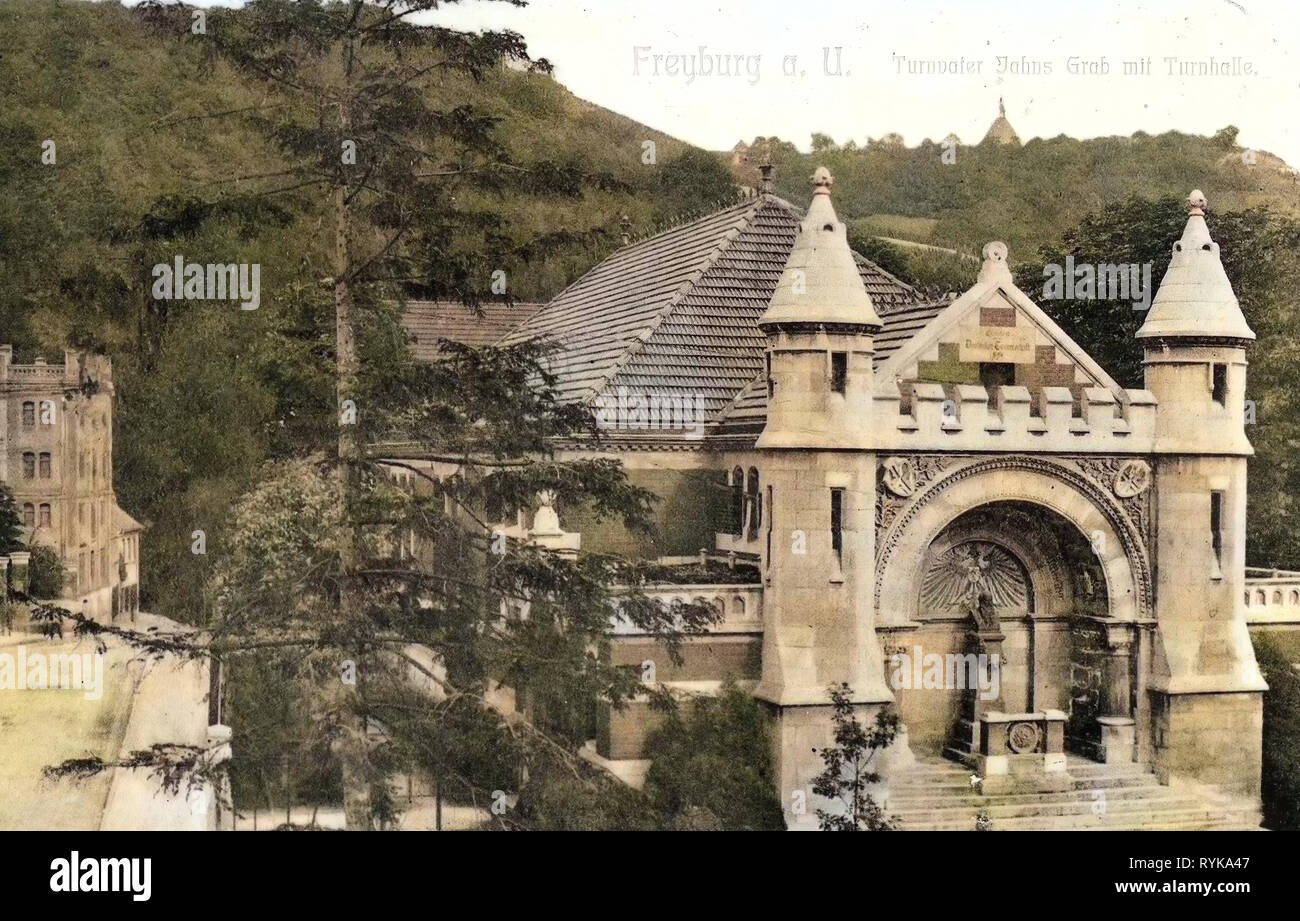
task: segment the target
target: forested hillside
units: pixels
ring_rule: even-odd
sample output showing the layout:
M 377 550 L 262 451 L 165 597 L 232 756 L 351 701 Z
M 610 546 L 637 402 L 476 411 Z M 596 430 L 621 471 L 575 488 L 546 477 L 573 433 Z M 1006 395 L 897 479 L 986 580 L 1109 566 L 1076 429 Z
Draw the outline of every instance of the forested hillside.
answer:
M 59 356 L 66 343 L 102 350 L 113 358 L 120 397 L 115 436 L 115 481 L 122 506 L 147 524 L 143 563 L 146 604 L 182 620 L 201 616 L 208 563 L 190 552 L 191 532 L 205 530 L 210 548 L 220 545 L 226 513 L 265 459 L 292 453 L 306 428 L 332 425 L 331 313 L 322 286 L 326 233 L 317 199 L 285 176 L 283 155 L 254 122 L 284 103 L 205 49 L 204 41 L 152 26 L 141 9 L 106 3 L 6 0 L 0 7 L 0 230 L 0 341 L 14 344 L 19 360 Z M 491 143 L 524 181 L 493 197 L 467 189 L 465 239 L 445 240 L 458 289 L 489 291 L 492 271 L 505 271 L 506 296 L 523 301 L 552 295 L 618 244 L 625 222 L 635 236 L 732 192 L 729 174 L 715 158 L 638 123 L 576 98 L 546 74 L 496 66 L 477 81 L 458 74 L 434 75 L 430 104 L 463 127 L 485 113 L 496 117 Z M 153 300 L 151 268 L 179 256 L 189 261 L 260 264 L 262 301 L 254 312 L 228 302 Z M 548 240 L 532 260 L 498 265 L 464 256 L 474 241 L 496 233 L 515 241 Z M 454 296 L 446 278 L 416 278 L 408 291 L 415 296 Z M 401 344 L 371 344 L 394 361 L 403 361 Z
M 5 0 L 0 18 L 0 342 L 12 342 L 21 361 L 75 344 L 104 351 L 114 359 L 119 393 L 114 476 L 122 506 L 147 524 L 143 565 L 146 604 L 181 620 L 202 617 L 208 563 L 190 552 L 192 531 L 205 530 L 209 549 L 220 547 L 228 511 L 267 459 L 288 455 L 333 424 L 330 307 L 323 297 L 322 247 L 330 232 L 313 197 L 284 178 L 282 153 L 254 123 L 282 103 L 195 42 L 152 28 L 140 11 L 111 3 Z M 1005 239 L 1027 286 L 1043 263 L 1063 253 L 1117 261 L 1163 260 L 1182 220 L 1180 202 L 1194 185 L 1211 197 L 1211 222 L 1251 323 L 1264 338 L 1251 369 L 1261 411 L 1253 436 L 1262 452 L 1252 472 L 1252 563 L 1300 566 L 1300 540 L 1293 536 L 1290 496 L 1300 492 L 1300 470 L 1290 461 L 1300 435 L 1294 340 L 1299 195 L 1295 177 L 1266 155 L 1246 165 L 1232 128 L 1207 137 L 1171 133 L 1153 137 L 1033 140 L 1021 147 L 958 146 L 955 163 L 943 164 L 940 145 L 882 143 L 851 149 L 821 142 L 812 154 L 785 142 L 756 140 L 776 165 L 776 192 L 802 207 L 813 167 L 826 164 L 836 177 L 835 202 L 864 252 L 913 281 L 955 291 L 973 282 L 976 264 L 937 252 L 891 249 L 879 236 L 916 241 L 973 255 L 985 240 Z M 731 174 L 717 158 L 577 98 L 545 74 L 493 67 L 479 81 L 452 75 L 434 81 L 435 104 L 454 119 L 490 112 L 503 158 L 536 181 L 475 202 L 475 214 L 493 218 L 446 242 L 450 260 L 464 259 L 465 283 L 485 290 L 492 270 L 506 272 L 508 296 L 522 300 L 549 298 L 619 244 L 624 225 L 636 236 L 729 194 Z M 188 261 L 261 264 L 260 309 L 244 312 L 230 302 L 158 301 L 150 296 L 150 268 L 181 255 Z M 1089 304 L 1044 304 L 1130 386 L 1138 371 L 1129 335 L 1137 314 L 1110 315 Z M 465 255 L 473 240 L 492 233 L 516 240 L 548 239 L 531 260 L 497 266 Z M 408 359 L 399 341 L 369 341 L 369 353 L 397 363 Z M 411 278 L 408 295 L 446 295 L 445 279 Z M 755 183 L 752 158 L 736 178 Z M 655 142 L 654 163 L 645 163 L 645 141 Z

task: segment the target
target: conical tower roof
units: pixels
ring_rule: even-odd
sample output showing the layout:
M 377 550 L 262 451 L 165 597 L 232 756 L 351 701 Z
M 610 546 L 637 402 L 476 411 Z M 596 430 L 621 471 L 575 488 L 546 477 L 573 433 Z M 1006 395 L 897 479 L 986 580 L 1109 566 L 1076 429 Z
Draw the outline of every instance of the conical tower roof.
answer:
M 1248 326 L 1220 259 L 1219 245 L 1211 239 L 1205 219 L 1206 199 L 1198 189 L 1189 196 L 1190 214 L 1182 236 L 1174 245 L 1170 265 L 1160 284 L 1145 322 L 1136 334 L 1137 338 L 1200 338 L 1254 340 L 1256 336 Z
M 767 309 L 759 320 L 760 327 L 779 325 L 850 325 L 880 329 L 883 324 L 864 285 L 853 253 L 848 244 L 845 225 L 838 220 L 831 202 L 830 191 L 833 181 L 829 171 L 819 166 L 813 177 L 815 191 L 804 220 L 800 223 L 794 244 Z

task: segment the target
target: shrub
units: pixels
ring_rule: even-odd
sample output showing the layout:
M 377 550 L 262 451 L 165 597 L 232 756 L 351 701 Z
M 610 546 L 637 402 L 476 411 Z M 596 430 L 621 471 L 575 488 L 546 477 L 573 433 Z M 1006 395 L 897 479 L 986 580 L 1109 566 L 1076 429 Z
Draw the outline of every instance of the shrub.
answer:
M 62 598 L 65 577 L 62 561 L 57 553 L 48 547 L 37 545 L 33 545 L 28 548 L 31 554 L 28 573 L 29 584 L 28 593 L 35 598 L 48 600 Z
M 1264 826 L 1274 830 L 1300 830 L 1300 675 L 1273 638 L 1258 634 L 1254 639 L 1257 659 L 1269 688 L 1263 699 L 1263 735 L 1262 792 Z
M 647 740 L 646 757 L 653 759 L 644 789 L 672 829 L 784 830 L 784 820 L 771 769 L 769 717 L 761 704 L 729 683 L 718 697 L 696 699 L 686 715 L 675 711 Z

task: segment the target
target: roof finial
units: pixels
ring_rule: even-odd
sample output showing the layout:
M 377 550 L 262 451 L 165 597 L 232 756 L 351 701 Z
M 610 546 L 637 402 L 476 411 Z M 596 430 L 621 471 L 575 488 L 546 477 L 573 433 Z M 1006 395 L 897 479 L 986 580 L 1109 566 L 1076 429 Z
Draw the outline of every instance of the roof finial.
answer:
M 1190 214 L 1203 216 L 1208 207 L 1208 203 L 1205 196 L 1199 189 L 1195 189 L 1189 195 L 1188 200 L 1190 207 Z
M 760 183 L 760 192 L 769 194 L 772 190 L 772 178 L 774 167 L 769 158 L 765 156 L 763 161 L 759 166 L 759 170 L 761 178 Z
M 1008 254 L 1008 246 L 1002 241 L 992 241 L 985 244 L 982 249 L 983 261 L 977 278 L 977 282 L 1004 281 L 1009 281 L 1011 277 L 1007 262 Z
M 828 169 L 823 166 L 819 166 L 815 171 L 811 178 L 815 188 L 814 195 L 821 194 L 829 195 L 831 186 L 833 185 L 833 178 Z
M 1005 118 L 1005 108 L 1002 97 L 999 97 L 999 115 Z

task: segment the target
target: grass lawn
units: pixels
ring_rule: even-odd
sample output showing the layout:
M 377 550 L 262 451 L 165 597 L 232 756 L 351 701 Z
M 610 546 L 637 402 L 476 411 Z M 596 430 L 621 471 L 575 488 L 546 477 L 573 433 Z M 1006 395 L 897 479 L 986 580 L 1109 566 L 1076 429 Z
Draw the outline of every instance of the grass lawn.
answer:
M 93 755 L 117 757 L 134 687 L 136 666 L 130 666 L 128 650 L 112 648 L 105 654 L 102 697 L 88 701 L 83 690 L 0 690 L 0 830 L 71 830 L 98 829 L 109 785 L 109 774 L 76 783 L 66 780 L 51 782 L 42 779 L 41 769 L 69 758 Z M 86 641 L 49 642 L 26 637 L 27 653 L 84 653 L 92 649 Z M 0 651 L 17 657 L 18 636 L 0 637 Z

